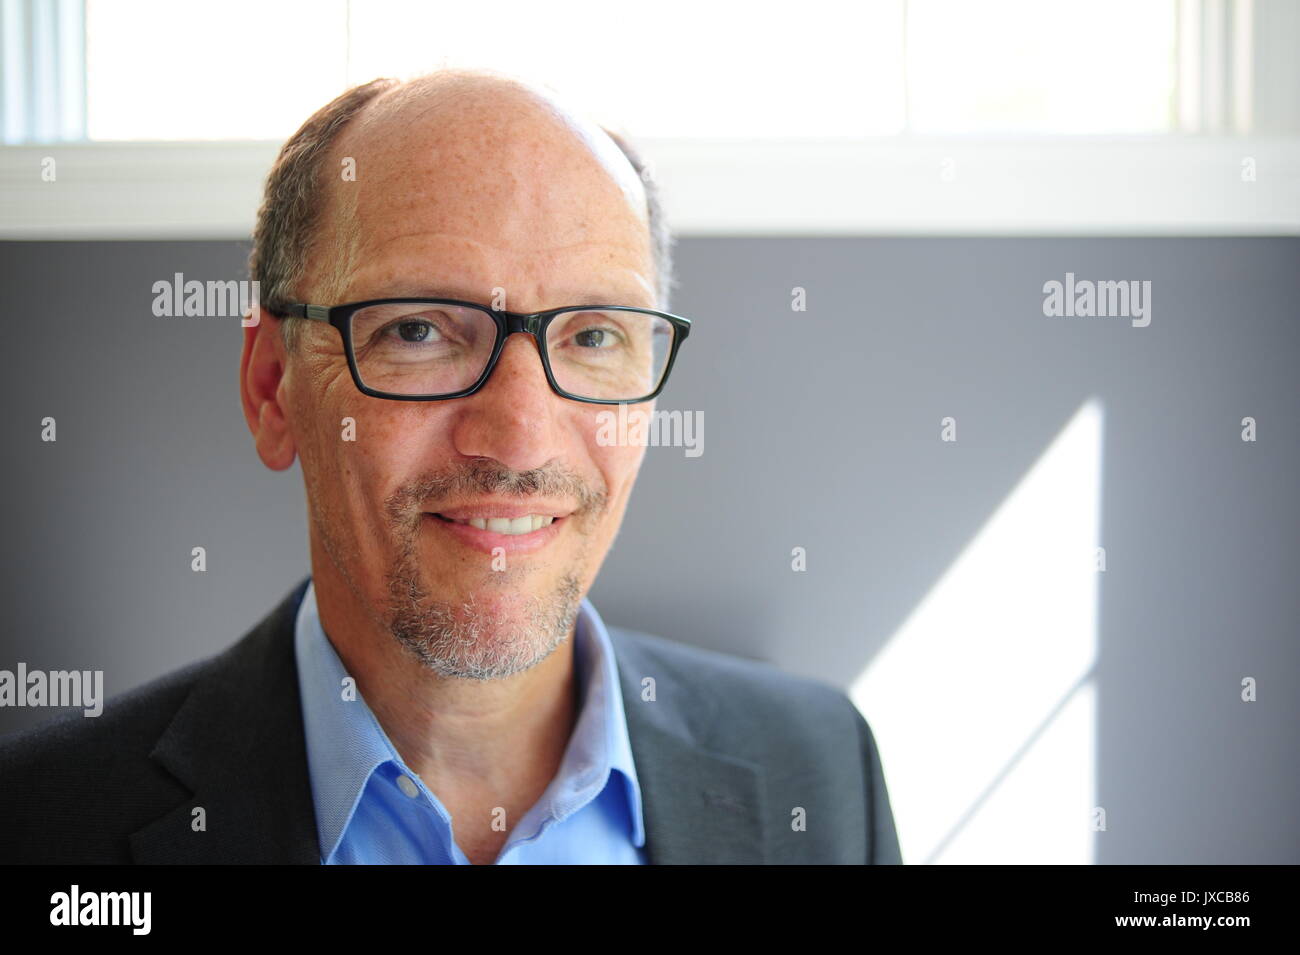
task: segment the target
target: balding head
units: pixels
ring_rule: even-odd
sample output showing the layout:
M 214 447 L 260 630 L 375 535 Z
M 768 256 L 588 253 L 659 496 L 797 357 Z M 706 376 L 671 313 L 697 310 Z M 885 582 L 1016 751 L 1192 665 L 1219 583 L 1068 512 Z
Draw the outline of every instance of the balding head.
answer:
M 366 265 L 376 248 L 419 232 L 455 234 L 457 223 L 472 225 L 460 238 L 483 244 L 483 251 L 526 252 L 542 263 L 558 249 L 610 241 L 615 230 L 622 245 L 642 244 L 649 257 L 650 298 L 636 302 L 667 310 L 672 287 L 671 241 L 655 184 L 637 153 L 623 140 L 572 111 L 547 90 L 487 71 L 445 70 L 409 81 L 379 80 L 350 90 L 319 111 L 285 144 L 268 180 L 265 199 L 258 216 L 251 270 L 271 308 L 295 301 L 336 304 L 358 298 L 349 292 L 357 269 Z M 491 287 L 503 287 L 516 310 L 545 289 L 506 288 L 507 275 L 496 275 Z M 471 276 L 447 276 L 455 266 L 444 258 L 426 270 L 431 280 L 475 281 Z M 300 322 L 284 322 L 287 343 L 293 345 Z M 463 241 L 457 254 L 474 255 Z M 547 306 L 573 303 L 547 299 Z
M 640 174 L 604 129 L 570 110 L 551 92 L 516 79 L 481 71 L 447 70 L 393 86 L 380 93 L 344 131 L 339 140 L 339 151 L 351 154 L 353 145 L 387 141 L 403 153 L 427 143 L 450 159 L 462 155 L 481 162 L 484 151 L 524 159 L 521 171 L 530 172 L 529 165 L 551 176 L 565 173 L 562 166 L 544 166 L 546 158 L 568 159 L 585 164 L 596 163 L 644 219 L 646 215 L 645 189 Z M 551 157 L 540 151 L 549 148 L 555 151 Z

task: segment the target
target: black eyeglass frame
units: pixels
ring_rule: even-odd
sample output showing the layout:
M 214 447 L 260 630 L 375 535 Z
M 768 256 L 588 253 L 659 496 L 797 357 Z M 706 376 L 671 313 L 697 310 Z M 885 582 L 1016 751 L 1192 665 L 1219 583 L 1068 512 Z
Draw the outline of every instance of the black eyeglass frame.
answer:
M 330 306 L 291 304 L 266 309 L 273 314 L 327 323 L 338 329 L 343 341 L 350 371 L 357 388 L 367 396 L 395 400 L 432 401 L 466 397 L 480 390 L 491 376 L 509 335 L 521 332 L 531 335 L 536 343 L 546 378 L 553 392 L 564 398 L 585 403 L 613 405 L 642 403 L 657 397 L 666 385 L 681 344 L 689 335 L 691 320 L 671 313 L 631 306 L 603 305 L 569 306 L 532 313 L 519 313 L 494 309 L 480 303 L 438 298 L 382 298 Z M 351 334 L 351 316 L 365 307 L 390 304 L 447 305 L 475 309 L 492 317 L 497 327 L 497 334 L 491 355 L 480 377 L 468 388 L 457 392 L 438 395 L 406 395 L 380 391 L 369 387 L 363 382 L 356 363 Z M 554 377 L 547 352 L 545 334 L 552 321 L 563 314 L 586 311 L 619 311 L 643 313 L 663 318 L 673 326 L 674 332 L 666 365 L 654 391 L 644 396 L 630 399 L 601 399 L 578 396 L 561 388 Z

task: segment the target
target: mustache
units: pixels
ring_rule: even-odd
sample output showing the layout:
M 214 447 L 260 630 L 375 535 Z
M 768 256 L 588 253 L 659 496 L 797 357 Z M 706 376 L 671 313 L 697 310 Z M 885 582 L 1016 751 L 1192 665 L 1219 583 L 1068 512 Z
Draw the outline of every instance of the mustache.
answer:
M 525 498 L 532 496 L 577 502 L 577 513 L 588 515 L 604 511 L 609 495 L 605 486 L 594 488 L 577 473 L 557 466 L 547 466 L 526 471 L 515 471 L 491 459 L 476 459 L 461 466 L 427 473 L 398 488 L 386 501 L 387 516 L 396 524 L 403 525 L 418 521 L 419 516 L 432 504 L 454 503 L 475 495 L 492 495 Z

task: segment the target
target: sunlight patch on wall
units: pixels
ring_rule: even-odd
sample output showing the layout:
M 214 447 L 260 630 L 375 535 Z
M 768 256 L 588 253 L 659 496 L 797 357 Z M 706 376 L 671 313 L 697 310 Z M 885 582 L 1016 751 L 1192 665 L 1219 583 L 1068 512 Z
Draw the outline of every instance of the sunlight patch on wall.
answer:
M 1103 415 L 1100 400 L 1092 399 L 1080 408 L 851 687 L 850 695 L 869 721 L 879 745 L 905 862 L 1092 862 L 1091 810 L 1095 799 L 1095 694 L 1091 683 L 1097 640 Z

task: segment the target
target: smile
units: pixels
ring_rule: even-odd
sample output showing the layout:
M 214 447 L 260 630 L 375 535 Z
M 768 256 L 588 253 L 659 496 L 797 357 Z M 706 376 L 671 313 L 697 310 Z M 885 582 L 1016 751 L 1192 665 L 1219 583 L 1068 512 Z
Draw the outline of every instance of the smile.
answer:
M 556 519 L 552 516 L 528 515 L 514 518 L 498 517 L 459 519 L 446 518 L 439 514 L 435 516 L 453 523 L 462 524 L 504 535 L 516 536 L 530 533 L 550 524 Z
M 428 525 L 449 536 L 464 546 L 494 556 L 503 553 L 520 557 L 535 553 L 547 547 L 567 523 L 567 516 L 529 514 L 512 517 L 492 516 L 451 518 L 439 513 L 425 512 L 424 518 Z

